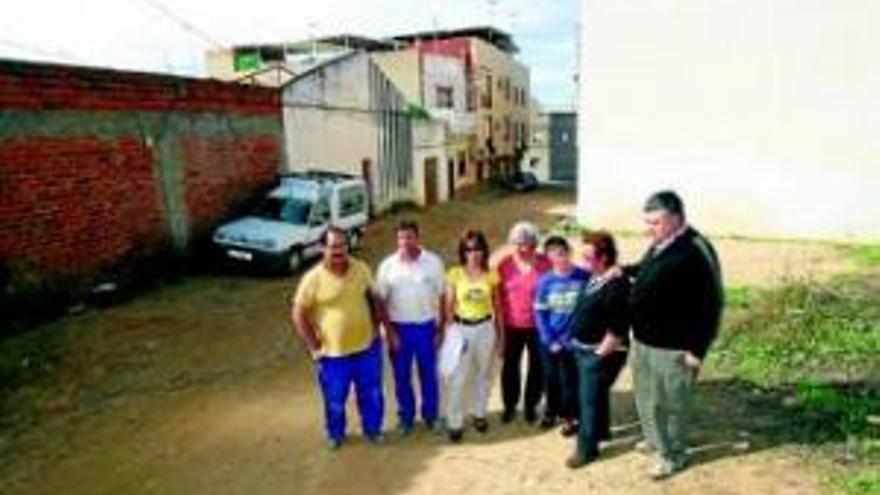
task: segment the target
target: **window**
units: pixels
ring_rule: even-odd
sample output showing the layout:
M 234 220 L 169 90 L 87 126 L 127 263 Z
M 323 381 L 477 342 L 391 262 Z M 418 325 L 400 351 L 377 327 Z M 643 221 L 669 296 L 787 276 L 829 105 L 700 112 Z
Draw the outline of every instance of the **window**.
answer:
M 254 212 L 254 216 L 274 220 L 280 220 L 285 222 L 299 225 L 303 225 L 306 223 L 311 210 L 311 203 L 298 199 L 288 199 L 269 197 L 260 203 Z
M 340 190 L 339 194 L 340 208 L 340 216 L 345 217 L 365 212 L 366 198 L 365 190 L 360 187 L 349 187 Z
M 437 108 L 451 109 L 454 108 L 454 92 L 452 87 L 448 86 L 435 86 L 435 104 Z
M 463 154 L 459 154 L 458 169 L 458 177 L 462 177 L 466 175 L 466 161 Z
M 331 214 L 330 209 L 328 202 L 326 198 L 322 198 L 317 202 L 316 202 L 312 211 L 311 224 L 319 224 L 328 223 L 330 219 Z

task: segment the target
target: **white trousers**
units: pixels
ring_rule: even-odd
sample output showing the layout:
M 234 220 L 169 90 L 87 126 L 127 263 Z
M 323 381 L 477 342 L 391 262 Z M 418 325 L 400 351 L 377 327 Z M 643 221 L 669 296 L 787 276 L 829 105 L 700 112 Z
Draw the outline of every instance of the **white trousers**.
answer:
M 448 327 L 446 338 L 455 343 L 460 352 L 456 363 L 445 376 L 447 383 L 446 412 L 447 426 L 451 429 L 462 429 L 464 425 L 464 410 L 467 406 L 468 413 L 476 418 L 486 418 L 491 380 L 491 368 L 493 360 L 496 337 L 493 320 L 488 321 L 475 325 L 453 323 Z M 469 396 L 466 406 L 463 401 Z M 469 385 L 469 390 L 465 390 L 465 385 Z

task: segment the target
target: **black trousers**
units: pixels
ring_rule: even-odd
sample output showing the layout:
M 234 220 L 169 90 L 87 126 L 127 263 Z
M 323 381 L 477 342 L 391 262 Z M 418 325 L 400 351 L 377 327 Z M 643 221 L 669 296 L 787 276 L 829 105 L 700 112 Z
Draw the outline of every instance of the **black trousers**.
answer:
M 528 351 L 528 366 L 526 376 L 524 400 L 524 410 L 529 411 L 534 411 L 541 399 L 543 392 L 543 375 L 537 331 L 533 329 L 523 329 L 509 327 L 505 329 L 505 344 L 501 376 L 501 383 L 502 399 L 505 410 L 511 411 L 515 410 L 520 399 L 522 390 L 521 375 L 521 366 L 524 350 Z
M 610 390 L 626 362 L 627 358 L 627 352 L 623 351 L 614 352 L 600 359 L 592 350 L 574 349 L 574 356 L 577 364 L 578 376 L 578 391 L 580 423 L 577 440 L 577 454 L 583 459 L 590 459 L 597 456 L 599 441 L 611 438 L 610 423 Z

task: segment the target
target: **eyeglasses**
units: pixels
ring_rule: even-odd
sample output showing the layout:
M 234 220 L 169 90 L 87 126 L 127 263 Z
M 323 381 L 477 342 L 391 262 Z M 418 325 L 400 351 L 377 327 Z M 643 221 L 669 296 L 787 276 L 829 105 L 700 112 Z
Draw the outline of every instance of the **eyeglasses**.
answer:
M 478 252 L 482 253 L 483 251 L 483 249 L 479 247 L 475 246 L 468 246 L 464 248 L 464 252 Z

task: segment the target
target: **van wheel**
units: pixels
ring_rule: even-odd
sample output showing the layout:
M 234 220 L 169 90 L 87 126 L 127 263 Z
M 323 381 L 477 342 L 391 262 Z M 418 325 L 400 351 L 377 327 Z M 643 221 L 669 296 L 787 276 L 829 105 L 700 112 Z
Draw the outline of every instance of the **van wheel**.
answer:
M 303 256 L 302 251 L 298 248 L 292 248 L 289 252 L 287 256 L 287 263 L 286 267 L 289 273 L 295 273 L 302 266 L 303 262 Z
M 361 244 L 361 233 L 357 230 L 351 230 L 348 235 L 348 244 L 350 250 L 354 250 L 359 248 Z

